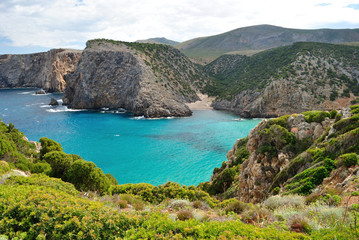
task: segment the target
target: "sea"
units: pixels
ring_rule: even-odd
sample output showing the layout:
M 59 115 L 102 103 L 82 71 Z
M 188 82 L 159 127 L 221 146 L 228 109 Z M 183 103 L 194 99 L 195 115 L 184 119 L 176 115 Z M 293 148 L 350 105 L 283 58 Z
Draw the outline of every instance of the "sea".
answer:
M 63 95 L 59 94 L 50 94 L 38 95 L 34 93 L 39 89 L 1 89 L 0 94 L 0 118 L 7 124 L 12 123 L 31 140 L 38 141 L 42 137 L 50 138 L 60 143 L 66 153 L 76 154 L 88 161 L 92 161 L 106 173 L 110 173 L 118 180 L 119 184 L 130 183 L 149 183 L 155 185 L 160 185 L 170 181 L 179 183 L 183 185 L 197 185 L 202 182 L 209 181 L 214 168 L 220 167 L 222 162 L 226 160 L 226 154 L 233 146 L 237 139 L 245 137 L 262 119 L 244 119 L 239 116 L 227 112 L 212 110 L 196 110 L 191 117 L 177 118 L 147 119 L 143 117 L 135 117 L 129 113 L 104 109 L 96 111 L 90 110 L 74 110 L 61 105 Z M 51 98 L 57 99 L 60 105 L 53 107 L 49 105 Z

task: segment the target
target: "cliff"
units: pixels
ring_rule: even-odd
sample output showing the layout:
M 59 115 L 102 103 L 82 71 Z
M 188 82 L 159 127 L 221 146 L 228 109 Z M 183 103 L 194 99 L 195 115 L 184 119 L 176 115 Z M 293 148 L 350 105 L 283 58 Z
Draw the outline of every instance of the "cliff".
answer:
M 231 151 L 227 155 L 228 161 L 224 162 L 221 168 L 216 168 L 211 178 L 211 184 L 209 188 L 212 194 L 223 194 L 228 197 L 236 197 L 243 202 L 261 202 L 272 195 L 281 194 L 298 194 L 307 195 L 313 193 L 320 193 L 330 188 L 341 193 L 357 191 L 358 187 L 354 183 L 358 171 L 359 137 L 358 131 L 359 123 L 359 105 L 355 105 L 350 108 L 344 108 L 338 112 L 312 111 L 301 114 L 286 115 L 275 119 L 264 120 L 250 132 L 247 138 L 238 140 Z
M 200 100 L 196 93 L 206 83 L 206 78 L 198 68 L 176 49 L 166 45 L 138 43 L 127 43 L 101 39 L 88 41 L 80 62 L 75 72 L 69 76 L 64 98 L 64 104 L 68 104 L 70 108 L 89 109 L 96 109 L 105 107 L 111 109 L 124 108 L 136 115 L 143 115 L 149 118 L 179 116 L 188 116 L 192 113 L 185 103 Z
M 358 47 L 318 43 L 297 43 L 292 45 L 262 52 L 251 57 L 224 55 L 205 67 L 205 71 L 216 79 L 213 85 L 206 86 L 208 94 L 219 96 L 213 104 L 213 108 L 231 111 L 239 114 L 244 117 L 273 117 L 316 109 L 323 110 L 338 109 L 342 107 L 348 107 L 353 99 L 359 95 L 359 70 Z
M 68 73 L 74 72 L 81 55 L 82 51 L 76 50 L 54 49 L 47 52 L 19 55 L 0 55 L 0 88 L 8 88 L 31 87 L 42 88 L 49 92 L 63 92 L 65 88 L 66 82 L 65 80 Z

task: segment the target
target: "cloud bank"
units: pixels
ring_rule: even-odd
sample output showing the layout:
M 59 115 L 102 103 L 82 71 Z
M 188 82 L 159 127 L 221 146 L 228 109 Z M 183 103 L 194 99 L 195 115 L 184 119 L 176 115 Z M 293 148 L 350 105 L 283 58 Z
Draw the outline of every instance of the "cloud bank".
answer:
M 127 41 L 132 41 L 154 37 L 165 37 L 179 42 L 197 37 L 219 34 L 236 28 L 260 24 L 270 24 L 284 27 L 305 29 L 326 28 L 359 28 L 359 0 L 354 1 L 336 0 L 303 0 L 299 1 L 277 0 L 270 1 L 262 0 L 170 0 L 138 0 L 134 1 L 124 0 L 19 0 L 0 0 L 0 53 L 15 51 L 16 48 L 30 51 L 37 49 L 62 48 L 84 48 L 86 40 L 96 38 L 106 38 Z

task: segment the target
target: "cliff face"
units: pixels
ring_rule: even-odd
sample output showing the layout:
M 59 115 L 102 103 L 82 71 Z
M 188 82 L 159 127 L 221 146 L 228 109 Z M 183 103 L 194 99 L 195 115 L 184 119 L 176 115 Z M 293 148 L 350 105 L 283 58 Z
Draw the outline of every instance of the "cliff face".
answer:
M 66 84 L 65 78 L 69 73 L 74 72 L 81 55 L 82 51 L 76 50 L 54 49 L 47 52 L 31 54 L 17 55 L 0 55 L 0 88 L 32 87 L 42 88 L 47 91 L 52 92 L 63 92 Z
M 215 109 L 227 110 L 238 113 L 244 117 L 273 117 L 312 110 L 323 110 L 338 109 L 342 107 L 348 107 L 355 96 L 359 96 L 359 69 L 358 60 L 359 47 L 312 43 L 297 43 L 292 46 L 276 49 L 261 53 L 251 57 L 235 56 L 224 56 L 218 59 L 218 63 L 214 62 L 206 66 L 205 70 L 217 79 L 216 85 L 208 88 L 210 94 L 218 95 L 219 99 L 212 104 Z M 227 58 L 232 60 L 223 71 L 216 70 L 225 63 Z
M 228 197 L 237 197 L 240 201 L 257 203 L 261 202 L 270 196 L 280 193 L 301 194 L 305 195 L 315 192 L 320 192 L 331 187 L 341 192 L 359 190 L 349 182 L 354 179 L 358 171 L 359 137 L 359 105 L 355 105 L 350 108 L 344 108 L 337 112 L 313 111 L 284 116 L 274 119 L 264 120 L 249 132 L 248 137 L 237 141 L 231 151 L 227 155 L 228 161 L 224 162 L 221 168 L 214 169 L 209 189 L 215 194 L 220 193 Z
M 177 50 L 169 46 L 154 44 L 128 43 L 118 42 L 107 40 L 94 40 L 88 42 L 76 71 L 68 79 L 64 100 L 64 104 L 68 104 L 72 108 L 77 108 L 96 109 L 105 107 L 113 109 L 120 108 L 124 108 L 136 115 L 143 115 L 146 117 L 152 117 L 188 116 L 192 113 L 185 103 L 195 101 L 199 99 L 196 93 L 197 89 L 195 85 L 199 85 L 203 83 L 199 70 L 185 57 Z

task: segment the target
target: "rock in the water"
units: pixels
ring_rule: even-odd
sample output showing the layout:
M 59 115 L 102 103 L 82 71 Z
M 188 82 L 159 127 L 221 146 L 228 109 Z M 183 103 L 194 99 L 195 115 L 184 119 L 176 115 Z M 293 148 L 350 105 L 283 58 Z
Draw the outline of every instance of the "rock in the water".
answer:
M 46 94 L 45 90 L 41 89 L 41 90 L 34 92 L 37 94 Z
M 192 112 L 185 103 L 199 100 L 193 80 L 191 76 L 196 75 L 197 80 L 203 81 L 200 76 L 197 76 L 200 72 L 194 64 L 189 61 L 186 57 L 177 50 L 168 46 L 152 44 L 127 43 L 102 40 L 92 40 L 87 43 L 87 47 L 84 51 L 80 62 L 74 74 L 71 74 L 68 80 L 63 102 L 71 108 L 84 109 L 96 109 L 107 108 L 114 109 L 123 108 L 137 116 L 143 115 L 150 118 L 168 117 L 177 116 L 190 116 Z
M 0 88 L 7 88 L 30 87 L 42 88 L 48 92 L 63 92 L 66 84 L 65 79 L 68 74 L 74 72 L 81 55 L 82 51 L 78 50 L 54 49 L 47 52 L 17 55 L 0 55 Z
M 51 100 L 49 104 L 49 105 L 54 106 L 58 106 L 59 104 L 57 100 L 53 98 L 51 98 Z

